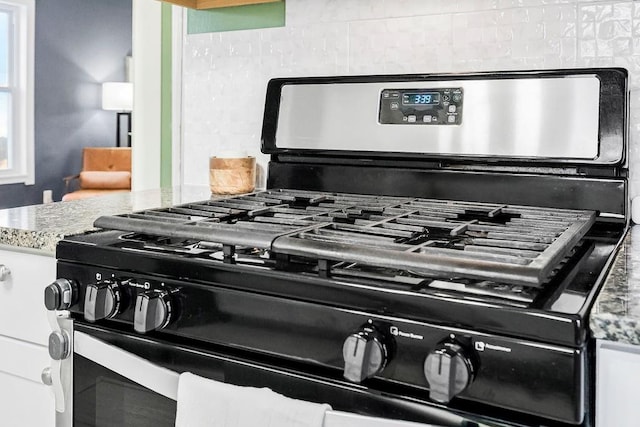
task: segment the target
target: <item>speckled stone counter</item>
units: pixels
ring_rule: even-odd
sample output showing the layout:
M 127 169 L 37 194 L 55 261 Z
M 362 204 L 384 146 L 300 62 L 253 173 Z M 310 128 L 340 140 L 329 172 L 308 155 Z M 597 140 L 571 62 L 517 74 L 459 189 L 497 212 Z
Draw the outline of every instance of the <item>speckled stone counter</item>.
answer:
M 33 251 L 54 255 L 57 242 L 66 236 L 80 233 L 93 229 L 93 221 L 100 216 L 125 213 L 151 208 L 163 207 L 177 204 L 210 199 L 210 191 L 208 187 L 178 187 L 170 189 L 150 190 L 127 193 L 120 193 L 99 197 L 73 201 L 29 206 L 0 210 L 0 248 Z
M 624 244 L 616 258 L 602 290 L 592 310 L 590 321 L 590 327 L 595 338 L 618 342 L 627 344 L 640 345 L 640 226 L 633 226 L 624 240 Z

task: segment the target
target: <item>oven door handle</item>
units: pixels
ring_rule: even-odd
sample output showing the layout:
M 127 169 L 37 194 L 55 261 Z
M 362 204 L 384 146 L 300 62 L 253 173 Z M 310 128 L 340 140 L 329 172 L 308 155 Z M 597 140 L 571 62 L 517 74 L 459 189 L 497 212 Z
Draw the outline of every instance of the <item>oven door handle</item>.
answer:
M 141 385 L 150 390 L 173 400 L 177 400 L 178 383 L 180 374 L 155 364 L 145 359 L 112 345 L 106 343 L 83 332 L 74 331 L 74 352 L 128 379 Z M 435 426 L 426 424 L 377 418 L 339 411 L 329 410 L 325 416 L 324 427 L 424 427 Z M 452 422 L 460 421 L 461 418 L 451 414 Z M 463 420 L 459 425 L 465 425 Z M 474 424 L 480 427 L 480 424 Z

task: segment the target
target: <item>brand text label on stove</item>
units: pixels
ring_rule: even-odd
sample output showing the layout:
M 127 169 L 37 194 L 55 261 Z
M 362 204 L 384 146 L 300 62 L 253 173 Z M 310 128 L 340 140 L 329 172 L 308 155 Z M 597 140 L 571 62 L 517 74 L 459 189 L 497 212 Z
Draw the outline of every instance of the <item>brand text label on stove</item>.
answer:
M 477 351 L 481 351 L 490 350 L 499 351 L 509 353 L 513 350 L 512 349 L 507 347 L 495 345 L 487 343 L 480 341 L 476 341 L 474 345 L 474 346 Z
M 396 327 L 391 325 L 390 330 L 391 335 L 401 337 L 414 339 L 418 340 L 422 340 L 425 338 L 421 335 L 415 334 L 411 332 L 405 332 L 400 330 Z

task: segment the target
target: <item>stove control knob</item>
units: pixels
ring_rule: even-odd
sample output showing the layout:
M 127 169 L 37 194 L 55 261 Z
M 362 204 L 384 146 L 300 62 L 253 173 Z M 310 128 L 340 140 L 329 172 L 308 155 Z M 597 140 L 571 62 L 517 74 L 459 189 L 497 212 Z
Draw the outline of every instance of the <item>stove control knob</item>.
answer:
M 119 283 L 114 282 L 98 282 L 87 286 L 85 291 L 84 308 L 84 317 L 87 321 L 92 322 L 113 317 L 120 312 L 122 298 L 122 294 Z
M 389 338 L 386 337 L 372 325 L 366 325 L 360 331 L 349 336 L 345 341 L 343 347 L 343 356 L 345 363 L 343 376 L 350 381 L 358 383 L 362 382 L 364 379 L 372 377 L 380 373 L 388 363 L 390 354 L 390 347 Z
M 44 300 L 45 306 L 49 311 L 58 310 L 68 310 L 76 301 L 77 297 L 76 286 L 72 281 L 65 279 L 59 279 L 46 287 L 44 293 Z
M 454 397 L 466 389 L 472 383 L 475 373 L 475 368 L 472 357 L 460 344 L 454 341 L 449 341 L 439 344 L 427 357 L 424 364 L 424 372 L 430 388 L 429 393 L 429 397 L 434 401 L 442 403 L 447 403 Z
M 136 300 L 134 318 L 134 328 L 136 332 L 144 333 L 155 330 L 161 329 L 168 325 L 172 317 L 173 307 L 173 303 L 169 292 L 162 290 L 155 290 L 138 294 Z

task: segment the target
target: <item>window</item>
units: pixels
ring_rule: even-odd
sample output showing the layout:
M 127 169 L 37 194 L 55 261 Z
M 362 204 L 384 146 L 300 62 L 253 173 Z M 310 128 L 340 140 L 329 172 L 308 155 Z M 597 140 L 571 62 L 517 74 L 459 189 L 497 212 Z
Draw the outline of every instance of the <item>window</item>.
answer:
M 35 7 L 34 0 L 0 0 L 0 184 L 17 183 L 34 184 L 33 104 L 33 74 Z

